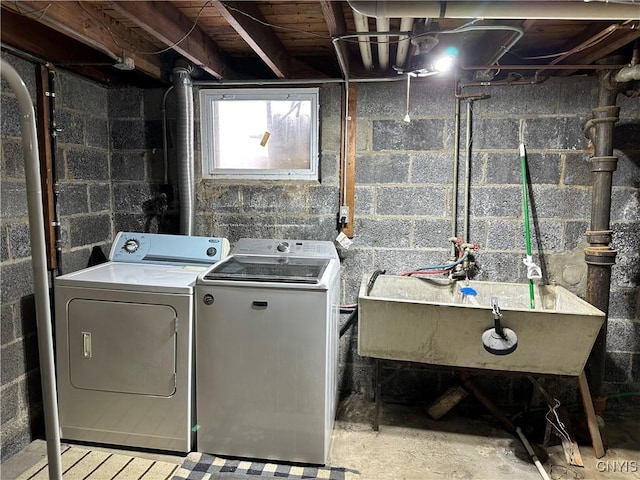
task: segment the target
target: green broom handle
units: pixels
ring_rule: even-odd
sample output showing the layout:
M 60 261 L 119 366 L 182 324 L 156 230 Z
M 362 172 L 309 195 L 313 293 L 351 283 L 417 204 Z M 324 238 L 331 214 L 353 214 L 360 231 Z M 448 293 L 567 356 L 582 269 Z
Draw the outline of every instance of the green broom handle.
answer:
M 521 142 L 520 147 L 520 157 L 522 181 L 523 214 L 524 219 L 526 250 L 527 256 L 531 258 L 531 239 L 529 221 L 529 213 L 528 196 L 526 160 L 525 146 Z M 535 310 L 534 287 L 533 282 L 529 279 L 530 308 Z

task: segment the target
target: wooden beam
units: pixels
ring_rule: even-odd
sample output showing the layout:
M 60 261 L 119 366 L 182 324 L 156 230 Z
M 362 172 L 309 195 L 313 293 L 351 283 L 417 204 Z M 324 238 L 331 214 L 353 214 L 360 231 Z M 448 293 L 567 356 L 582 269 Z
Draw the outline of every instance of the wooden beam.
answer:
M 211 2 L 225 19 L 268 66 L 278 78 L 290 78 L 292 73 L 291 60 L 285 48 L 273 30 L 273 29 L 259 22 L 267 23 L 264 17 L 254 2 L 224 2 L 215 0 Z
M 138 78 L 132 78 L 132 72 L 124 72 L 113 68 L 95 65 L 102 63 L 106 66 L 113 61 L 107 54 L 79 42 L 56 30 L 7 8 L 4 1 L 2 8 L 0 31 L 2 42 L 21 51 L 42 59 L 42 63 L 48 62 L 58 66 L 62 66 L 83 76 L 91 78 L 101 83 L 108 84 L 120 83 L 124 78 L 128 82 L 137 83 Z M 138 76 L 141 78 L 145 76 L 141 72 Z M 23 33 L 29 31 L 29 36 Z
M 227 54 L 197 25 L 187 17 L 175 6 L 169 2 L 115 1 L 110 4 L 120 13 L 160 41 L 185 57 L 208 73 L 219 79 L 226 78 L 238 78 L 228 63 L 229 59 Z
M 614 32 L 610 37 L 597 44 L 593 47 L 577 53 L 565 60 L 561 63 L 576 64 L 590 64 L 611 54 L 620 48 L 640 38 L 640 31 L 633 29 L 627 29 Z M 559 73 L 560 76 L 568 76 L 576 71 L 565 70 Z
M 2 42 L 47 61 L 54 63 L 77 63 L 85 61 L 98 62 L 108 62 L 110 57 L 71 38 L 62 33 L 36 21 L 35 19 L 19 14 L 14 10 L 7 8 L 12 3 L 2 2 L 0 34 Z M 29 31 L 29 35 L 24 34 Z
M 330 37 L 334 38 L 346 33 L 346 23 L 341 5 L 341 3 L 329 0 L 321 0 L 320 4 Z M 338 41 L 337 46 L 344 61 L 344 66 L 347 71 L 342 73 L 348 77 L 349 75 L 349 52 L 348 45 L 343 41 Z
M 44 227 L 48 269 L 54 271 L 57 267 L 56 240 L 54 227 L 55 219 L 53 183 L 53 166 L 51 132 L 49 69 L 43 65 L 36 65 L 37 105 L 37 111 L 36 115 L 38 135 L 38 146 L 41 174 L 42 199 L 44 214 Z
M 156 46 L 139 36 L 134 34 L 127 28 L 87 2 L 63 1 L 59 2 L 20 0 L 10 4 L 17 13 L 28 16 L 84 44 L 106 53 L 109 57 L 126 56 L 133 59 L 138 70 L 156 79 L 162 79 L 161 58 L 157 55 L 143 55 L 135 52 L 146 52 L 158 50 Z

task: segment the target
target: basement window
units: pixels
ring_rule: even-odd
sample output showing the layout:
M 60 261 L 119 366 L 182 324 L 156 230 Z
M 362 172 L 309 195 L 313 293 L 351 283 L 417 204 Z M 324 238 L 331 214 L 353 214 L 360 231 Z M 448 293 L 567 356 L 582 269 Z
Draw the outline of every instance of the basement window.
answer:
M 310 180 L 318 180 L 318 88 L 279 88 L 275 89 L 200 89 L 200 108 L 203 178 Z

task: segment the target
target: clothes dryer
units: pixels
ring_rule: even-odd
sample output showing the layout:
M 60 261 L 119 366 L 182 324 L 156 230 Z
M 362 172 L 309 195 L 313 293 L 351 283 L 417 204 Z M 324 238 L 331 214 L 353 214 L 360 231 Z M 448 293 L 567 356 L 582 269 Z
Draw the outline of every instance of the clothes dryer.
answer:
M 193 406 L 193 362 L 194 286 L 197 275 L 228 255 L 229 243 L 223 238 L 120 232 L 113 243 L 108 262 L 55 278 L 56 348 L 59 415 L 62 439 L 114 445 L 186 452 L 192 450 Z

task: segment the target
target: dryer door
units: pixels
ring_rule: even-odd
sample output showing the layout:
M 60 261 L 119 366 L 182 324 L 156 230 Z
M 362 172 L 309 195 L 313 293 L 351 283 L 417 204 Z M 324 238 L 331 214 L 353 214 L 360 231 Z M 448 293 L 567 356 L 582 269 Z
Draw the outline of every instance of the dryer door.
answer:
M 176 356 L 176 312 L 171 306 L 163 305 L 129 303 L 83 299 L 73 299 L 68 305 L 68 333 L 70 382 L 75 388 L 135 394 L 165 396 L 172 396 L 175 392 Z

